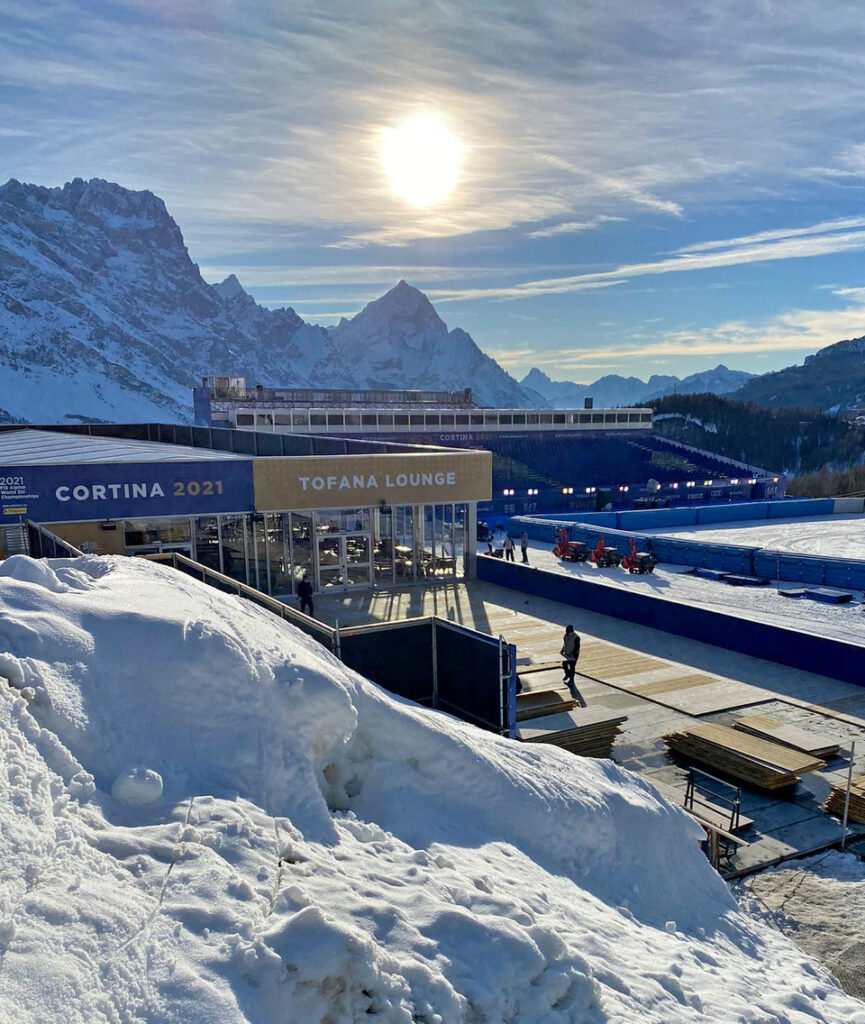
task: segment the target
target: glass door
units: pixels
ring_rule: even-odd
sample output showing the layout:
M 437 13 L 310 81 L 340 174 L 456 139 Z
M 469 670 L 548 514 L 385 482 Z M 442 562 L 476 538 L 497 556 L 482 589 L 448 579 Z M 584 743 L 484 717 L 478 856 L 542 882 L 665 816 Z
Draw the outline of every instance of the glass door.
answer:
M 370 535 L 365 534 L 330 534 L 318 537 L 318 558 L 319 590 L 337 587 L 342 589 L 352 587 L 370 587 L 372 580 L 371 555 L 372 551 Z

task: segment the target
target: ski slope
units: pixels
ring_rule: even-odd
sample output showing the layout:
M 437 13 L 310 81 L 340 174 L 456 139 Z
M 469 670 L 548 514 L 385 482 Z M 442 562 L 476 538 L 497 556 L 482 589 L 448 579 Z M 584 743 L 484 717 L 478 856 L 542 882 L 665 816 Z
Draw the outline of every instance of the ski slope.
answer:
M 853 602 L 843 605 L 827 605 L 804 599 L 792 599 L 781 596 L 775 583 L 764 587 L 734 587 L 722 582 L 689 575 L 687 566 L 660 563 L 651 575 L 632 575 L 620 568 L 597 569 L 592 563 L 569 563 L 560 561 L 552 553 L 552 545 L 539 542 L 530 542 L 529 554 L 530 564 L 549 571 L 581 576 L 601 585 L 629 589 L 754 620 L 807 631 L 865 645 L 865 593 L 853 590 Z M 797 589 L 801 584 L 781 582 L 780 589 Z
M 0 836 L 0 1020 L 26 1024 L 272 1024 L 347 1024 L 375 1019 L 385 1024 L 769 1024 L 865 1024 L 865 1005 L 845 996 L 824 969 L 772 929 L 743 915 L 697 847 L 698 827 L 641 780 L 612 764 L 505 740 L 387 695 L 349 670 L 297 630 L 259 609 L 162 566 L 122 557 L 37 562 L 17 555 L 0 564 L 0 676 Z
M 773 550 L 830 557 L 865 559 L 865 514 L 833 515 L 811 518 L 794 518 L 733 523 L 661 528 L 647 531 L 654 534 L 711 543 L 764 547 Z

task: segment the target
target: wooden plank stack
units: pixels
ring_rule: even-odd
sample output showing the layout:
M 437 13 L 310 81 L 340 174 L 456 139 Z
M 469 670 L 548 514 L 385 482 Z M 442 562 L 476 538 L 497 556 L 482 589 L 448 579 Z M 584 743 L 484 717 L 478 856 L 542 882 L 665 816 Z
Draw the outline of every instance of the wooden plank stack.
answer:
M 787 723 L 770 715 L 756 714 L 737 719 L 734 728 L 759 737 L 773 741 L 822 759 L 833 757 L 839 752 L 840 741 L 829 736 L 816 734 Z
M 861 824 L 865 824 L 865 775 L 852 778 L 848 816 L 848 820 Z M 826 812 L 843 820 L 843 815 L 846 793 L 846 777 L 842 782 L 832 785 L 829 796 L 823 806 Z
M 531 719 L 517 726 L 517 737 L 521 742 L 553 744 L 581 756 L 603 758 L 610 758 L 615 737 L 621 732 L 620 727 L 628 717 L 603 708 L 576 708 L 573 710 Z
M 670 750 L 686 758 L 759 788 L 773 790 L 790 786 L 798 782 L 803 774 L 825 767 L 825 762 L 806 753 L 724 726 L 708 723 L 702 723 L 677 733 L 670 734 L 663 739 Z
M 543 690 L 525 691 L 517 695 L 516 704 L 516 716 L 517 722 L 569 711 L 578 706 L 578 701 L 556 689 L 541 689 Z

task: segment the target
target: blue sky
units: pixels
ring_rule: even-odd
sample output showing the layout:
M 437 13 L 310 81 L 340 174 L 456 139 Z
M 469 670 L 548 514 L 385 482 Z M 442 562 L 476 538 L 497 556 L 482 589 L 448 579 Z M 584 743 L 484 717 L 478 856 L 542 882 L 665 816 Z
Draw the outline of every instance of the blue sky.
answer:
M 823 345 L 865 332 L 865 6 L 848 0 L 537 0 L 403 0 L 319 3 L 266 0 L 42 0 L 32 4 L 0 0 L 0 176 L 54 186 L 76 177 L 102 177 L 162 195 L 208 281 L 234 273 L 261 303 L 293 305 L 304 318 L 325 324 L 355 312 L 402 277 L 426 291 L 449 326 L 461 326 L 517 377 L 536 364 L 556 379 L 591 380 L 605 373 L 689 373 L 719 363 L 759 373 L 795 362 Z M 448 202 L 419 211 L 392 195 L 379 161 L 381 132 L 420 112 L 438 114 L 465 147 L 460 181 Z

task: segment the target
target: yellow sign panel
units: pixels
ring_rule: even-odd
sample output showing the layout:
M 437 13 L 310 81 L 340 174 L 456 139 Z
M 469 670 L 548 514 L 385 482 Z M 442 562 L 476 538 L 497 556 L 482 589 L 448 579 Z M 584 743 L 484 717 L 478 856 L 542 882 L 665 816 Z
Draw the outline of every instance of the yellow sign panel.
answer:
M 486 451 L 431 452 L 355 455 L 256 458 L 253 463 L 255 506 L 258 511 L 274 511 L 340 508 L 377 505 L 382 501 L 388 505 L 440 503 L 487 500 L 491 497 L 492 477 L 492 454 Z
M 27 514 L 27 506 L 2 506 L 2 515 L 20 515 L 22 516 Z

